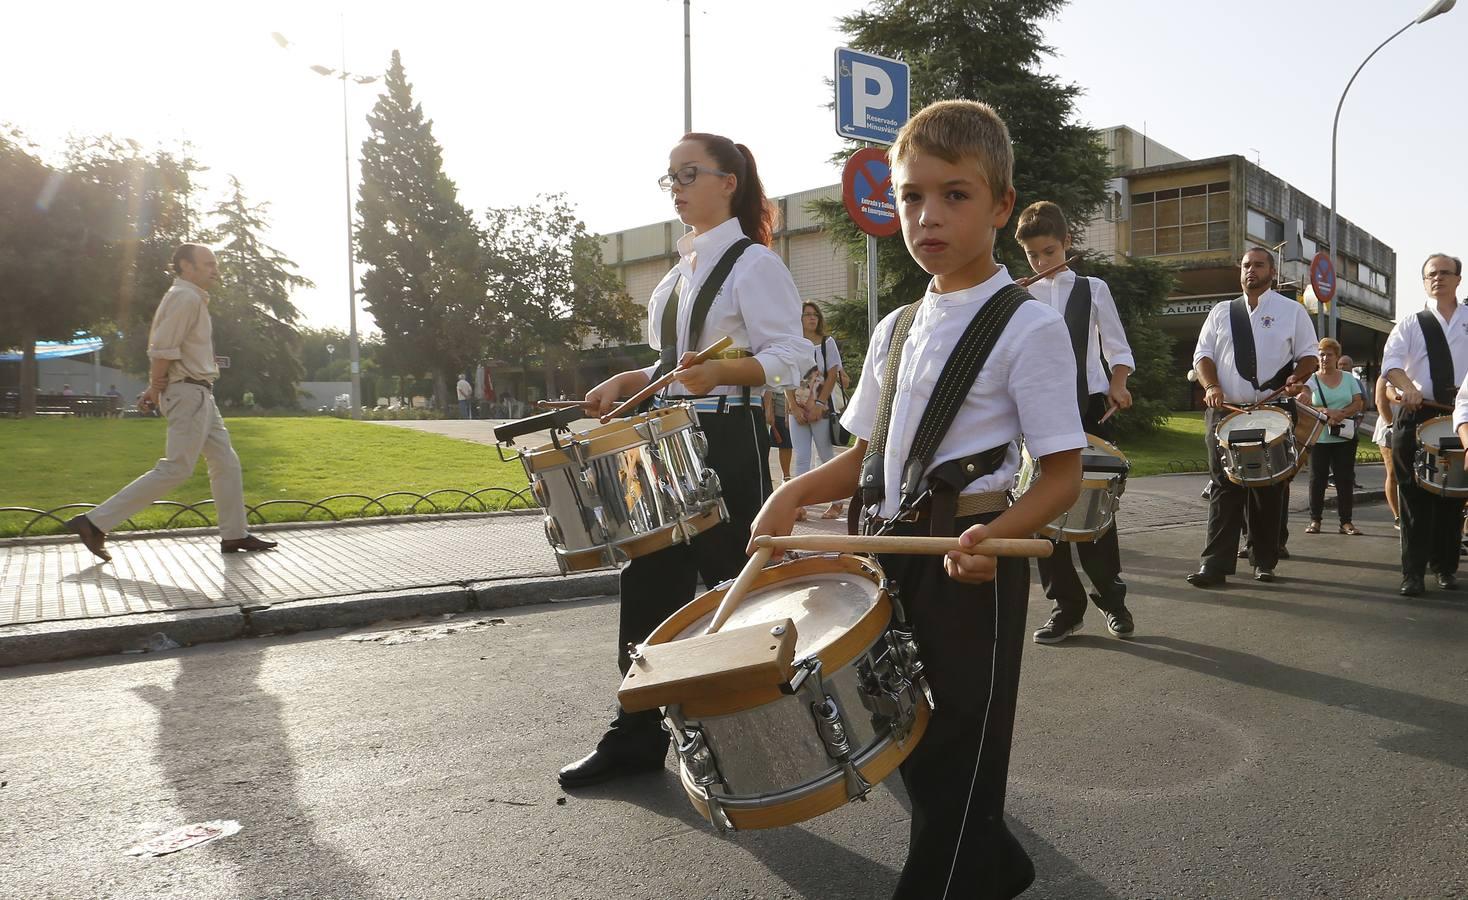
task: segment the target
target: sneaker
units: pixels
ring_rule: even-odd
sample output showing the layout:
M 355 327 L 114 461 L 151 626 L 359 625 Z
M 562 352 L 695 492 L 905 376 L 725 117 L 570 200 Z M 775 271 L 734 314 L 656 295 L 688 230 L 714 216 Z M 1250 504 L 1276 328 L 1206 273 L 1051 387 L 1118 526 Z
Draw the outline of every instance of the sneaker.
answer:
M 1134 620 L 1129 610 L 1123 606 L 1111 611 L 1104 611 L 1107 627 L 1111 634 L 1120 638 L 1131 638 L 1134 631 Z
M 1059 643 L 1080 630 L 1083 620 L 1078 620 L 1072 623 L 1066 620 L 1060 615 L 1056 614 L 1051 617 L 1048 622 L 1033 634 L 1034 643 L 1045 644 L 1054 644 Z

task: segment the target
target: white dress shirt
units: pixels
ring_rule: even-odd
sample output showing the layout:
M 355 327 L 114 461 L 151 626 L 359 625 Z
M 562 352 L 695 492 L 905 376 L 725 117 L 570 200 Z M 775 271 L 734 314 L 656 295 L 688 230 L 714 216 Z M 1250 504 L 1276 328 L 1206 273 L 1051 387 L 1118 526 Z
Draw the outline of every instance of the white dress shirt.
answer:
M 1136 365 L 1114 299 L 1106 283 L 1098 278 L 1089 278 L 1092 302 L 1086 360 L 1088 394 L 1109 393 L 1110 380 L 1101 360 L 1103 354 L 1111 366 L 1123 365 L 1135 371 Z M 1035 298 L 1057 310 L 1064 317 L 1069 298 L 1078 276 L 1068 269 L 1056 275 L 1031 284 L 1028 289 Z
M 1257 369 L 1255 377 L 1261 384 L 1268 380 L 1287 363 L 1318 356 L 1316 336 L 1304 306 L 1272 290 L 1267 290 L 1249 314 L 1255 345 Z M 1270 391 L 1257 391 L 1237 369 L 1230 317 L 1230 300 L 1215 305 L 1204 322 L 1193 355 L 1194 367 L 1203 358 L 1212 359 L 1217 369 L 1218 382 L 1227 403 L 1250 404 L 1267 397 Z
M 1462 425 L 1468 422 L 1468 378 L 1464 378 L 1456 397 L 1452 423 L 1455 430 Z
M 647 340 L 652 349 L 662 350 L 662 320 L 664 309 L 680 277 L 683 281 L 677 313 L 678 352 L 698 351 L 727 335 L 733 339 L 731 349 L 748 349 L 764 369 L 766 384 L 752 388 L 753 397 L 761 397 L 764 387 L 794 387 L 809 364 L 813 345 L 803 336 L 800 297 L 792 278 L 778 254 L 758 243 L 744 250 L 709 308 L 699 339 L 700 347 L 690 347 L 689 330 L 694 302 L 705 280 L 728 248 L 744 236 L 737 218 L 732 218 L 697 237 L 690 231 L 678 240 L 679 263 L 656 286 L 648 303 Z M 740 395 L 743 387 L 722 384 L 712 389 L 712 395 Z M 666 389 L 669 396 L 686 396 L 690 392 L 679 382 Z M 643 370 L 651 379 L 657 368 L 656 364 Z
M 963 494 L 1009 489 L 1021 464 L 1017 440 L 1022 436 L 1035 458 L 1087 446 L 1076 404 L 1074 357 L 1063 318 L 1043 303 L 1025 303 L 1014 313 L 936 452 L 929 472 L 939 464 L 1006 444 L 1010 445 L 1000 469 L 971 483 Z M 935 294 L 931 287 L 922 300 L 903 348 L 884 458 L 885 496 L 877 515 L 891 518 L 900 502 L 901 471 L 941 372 L 973 317 L 1005 285 L 1013 282 L 1003 266 L 992 278 L 975 287 L 947 294 Z M 896 311 L 883 319 L 873 336 L 858 385 L 840 422 L 858 438 L 869 440 L 873 432 L 890 338 L 898 315 Z
M 1404 316 L 1396 323 L 1383 348 L 1382 373 L 1389 373 L 1395 369 L 1402 369 L 1428 400 L 1434 400 L 1434 387 L 1431 376 L 1426 343 L 1416 312 Z M 1425 306 L 1438 321 L 1443 331 L 1452 356 L 1453 376 L 1460 386 L 1468 373 L 1468 307 L 1460 303 L 1454 310 L 1451 320 L 1445 320 L 1438 310 L 1436 302 L 1429 300 Z

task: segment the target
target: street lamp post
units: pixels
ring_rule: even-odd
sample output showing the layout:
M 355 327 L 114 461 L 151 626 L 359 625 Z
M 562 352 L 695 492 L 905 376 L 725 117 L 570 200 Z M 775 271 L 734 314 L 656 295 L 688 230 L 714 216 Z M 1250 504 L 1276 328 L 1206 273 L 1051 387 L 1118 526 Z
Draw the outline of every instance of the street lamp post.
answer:
M 354 225 L 352 202 L 348 78 L 360 85 L 370 84 L 378 80 L 378 76 L 364 76 L 349 72 L 346 67 L 345 28 L 343 14 L 341 28 L 341 68 L 337 69 L 321 65 L 309 65 L 310 70 L 321 76 L 341 79 L 342 85 L 344 184 L 345 188 L 349 309 L 349 346 L 351 393 L 351 417 L 360 420 L 362 408 L 359 341 L 357 327 L 357 304 L 355 288 Z M 272 37 L 281 48 L 288 49 L 291 43 L 279 32 L 273 32 Z
M 1337 284 L 1341 282 L 1340 255 L 1337 236 L 1337 143 L 1339 120 L 1345 98 L 1356 78 L 1368 62 L 1385 46 L 1413 25 L 1423 23 L 1450 10 L 1455 6 L 1456 0 L 1434 0 L 1422 13 L 1395 32 L 1375 48 L 1359 65 L 1348 82 L 1337 105 L 1332 130 L 1331 165 L 1331 191 L 1328 236 L 1332 264 L 1336 274 Z M 1330 308 L 1328 336 L 1338 339 L 1339 306 L 1343 299 L 1343 294 L 1338 290 L 1339 297 L 1333 298 Z

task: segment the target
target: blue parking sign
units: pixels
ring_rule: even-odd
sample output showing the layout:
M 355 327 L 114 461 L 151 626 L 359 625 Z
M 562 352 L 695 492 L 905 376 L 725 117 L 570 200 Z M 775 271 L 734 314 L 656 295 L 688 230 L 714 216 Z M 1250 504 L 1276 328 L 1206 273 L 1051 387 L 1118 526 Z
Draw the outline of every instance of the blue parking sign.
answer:
M 836 131 L 841 137 L 886 145 L 892 145 L 898 131 L 910 116 L 909 67 L 905 62 L 847 48 L 836 48 L 835 56 Z

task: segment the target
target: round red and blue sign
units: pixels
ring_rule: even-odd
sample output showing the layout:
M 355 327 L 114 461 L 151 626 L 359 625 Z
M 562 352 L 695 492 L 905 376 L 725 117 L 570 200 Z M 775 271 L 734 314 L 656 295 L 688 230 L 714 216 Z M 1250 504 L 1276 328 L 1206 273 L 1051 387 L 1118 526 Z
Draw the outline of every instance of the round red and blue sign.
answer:
M 862 232 L 877 237 L 888 237 L 899 233 L 900 227 L 890 164 L 885 149 L 868 147 L 856 151 L 848 160 L 843 171 L 842 184 L 843 203 L 852 220 Z

